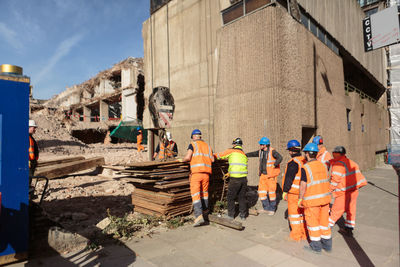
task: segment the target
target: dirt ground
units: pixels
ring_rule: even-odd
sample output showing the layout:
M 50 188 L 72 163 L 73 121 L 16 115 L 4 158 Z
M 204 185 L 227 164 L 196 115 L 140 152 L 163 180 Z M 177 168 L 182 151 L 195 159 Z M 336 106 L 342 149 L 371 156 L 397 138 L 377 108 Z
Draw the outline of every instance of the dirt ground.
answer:
M 128 213 L 132 213 L 131 194 L 134 189 L 133 185 L 116 179 L 106 178 L 95 173 L 93 169 L 88 170 L 62 178 L 50 180 L 47 191 L 42 202 L 42 206 L 46 214 L 53 220 L 59 223 L 68 230 L 82 235 L 90 239 L 96 231 L 96 224 L 108 216 L 107 209 L 112 215 L 120 217 Z M 40 154 L 39 161 L 49 160 L 71 156 L 82 156 L 89 158 L 100 156 L 104 156 L 106 165 L 123 165 L 136 162 L 146 161 L 148 152 L 138 152 L 135 143 L 102 144 L 104 143 L 86 144 L 71 136 L 69 130 L 74 122 L 65 120 L 63 114 L 55 111 L 42 110 L 31 115 L 38 125 L 37 131 L 34 136 L 38 143 Z M 45 183 L 39 182 L 36 192 L 40 193 Z

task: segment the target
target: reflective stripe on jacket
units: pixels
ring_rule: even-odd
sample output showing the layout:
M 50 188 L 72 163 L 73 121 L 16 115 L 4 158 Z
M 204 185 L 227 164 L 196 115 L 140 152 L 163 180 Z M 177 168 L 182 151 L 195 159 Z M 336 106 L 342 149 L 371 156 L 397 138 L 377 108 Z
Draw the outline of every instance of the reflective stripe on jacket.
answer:
M 329 178 L 328 177 L 328 173 L 326 165 L 316 160 L 308 162 L 303 165 L 303 170 L 304 168 L 307 178 L 307 187 L 305 193 L 303 197 L 303 203 L 304 207 L 311 207 L 325 205 L 330 203 L 331 199 Z
M 158 158 L 161 159 L 168 158 L 172 158 L 174 156 L 173 151 L 175 144 L 175 142 L 168 142 L 168 144 L 166 148 L 164 144 L 164 143 L 161 142 L 159 146 L 159 151 Z
M 202 140 L 191 141 L 194 150 L 192 156 L 190 163 L 191 172 L 194 173 L 207 173 L 211 174 L 212 172 L 212 163 L 213 155 L 211 147 L 205 142 Z
M 273 157 L 273 153 L 272 153 L 275 149 L 271 147 L 270 146 L 269 151 L 267 158 L 266 167 L 267 173 L 267 177 L 277 177 L 280 173 L 280 168 L 279 164 L 276 168 L 274 165 L 276 163 L 276 159 Z M 259 152 L 259 156 L 261 159 L 261 149 Z
M 242 151 L 242 147 L 240 146 L 235 146 L 234 148 L 223 151 L 225 152 L 215 154 L 216 158 L 220 159 L 224 159 L 228 158 L 229 163 L 229 167 L 228 172 L 229 172 L 229 176 L 233 178 L 237 178 L 246 177 L 248 173 L 247 162 L 248 164 L 248 159 L 244 152 Z
M 349 159 L 345 155 L 336 160 L 335 159 L 330 161 L 332 165 L 331 164 L 332 169 L 331 178 L 331 189 L 335 197 L 345 194 L 347 192 L 353 191 L 366 185 L 367 182 L 364 176 L 361 172 L 357 163 Z
M 306 161 L 304 157 L 302 156 L 299 156 L 292 158 L 289 160 L 285 169 L 285 171 L 282 182 L 282 187 L 284 186 L 287 169 L 288 164 L 293 161 L 297 163 L 298 165 L 298 171 L 293 181 L 290 189 L 289 192 L 290 193 L 294 194 L 299 195 L 300 182 L 301 176 L 301 169 Z
M 321 162 L 325 164 L 329 164 L 329 160 L 333 159 L 332 158 L 331 154 L 328 152 L 325 146 L 322 146 L 317 155 L 316 159 Z
M 29 137 L 29 160 L 38 160 L 39 156 L 38 158 L 38 152 L 36 156 L 35 155 L 35 146 L 33 138 L 30 135 Z

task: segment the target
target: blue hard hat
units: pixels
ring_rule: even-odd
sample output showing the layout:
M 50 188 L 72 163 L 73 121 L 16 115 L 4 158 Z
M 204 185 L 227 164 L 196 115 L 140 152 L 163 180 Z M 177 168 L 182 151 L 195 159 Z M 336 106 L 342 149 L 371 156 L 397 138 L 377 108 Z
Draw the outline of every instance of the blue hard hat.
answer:
M 291 148 L 296 148 L 300 149 L 301 147 L 300 143 L 299 142 L 299 141 L 292 139 L 294 140 L 290 140 L 287 144 L 287 150 L 289 150 Z
M 318 135 L 314 137 L 312 143 L 319 145 L 319 144 L 323 144 L 323 141 L 322 136 Z
M 317 144 L 313 143 L 309 143 L 304 147 L 303 151 L 306 152 L 318 152 L 319 150 Z
M 270 145 L 270 141 L 269 138 L 265 137 L 262 137 L 259 142 L 260 145 Z
M 141 129 L 139 126 L 135 129 L 138 131 Z
M 191 134 L 191 136 L 196 135 L 201 135 L 201 131 L 198 129 L 194 129 Z

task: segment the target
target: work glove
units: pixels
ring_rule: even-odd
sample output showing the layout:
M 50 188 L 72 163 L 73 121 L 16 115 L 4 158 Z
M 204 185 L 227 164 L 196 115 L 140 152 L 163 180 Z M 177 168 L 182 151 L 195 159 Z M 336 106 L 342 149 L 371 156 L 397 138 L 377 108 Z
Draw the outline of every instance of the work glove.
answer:
M 282 197 L 286 202 L 287 200 L 287 192 L 283 192 Z
M 302 204 L 303 199 L 299 199 L 298 202 L 298 207 L 303 208 L 304 206 Z
M 31 167 L 31 161 L 28 161 L 29 170 Z
M 183 159 L 177 159 L 177 162 L 183 162 Z

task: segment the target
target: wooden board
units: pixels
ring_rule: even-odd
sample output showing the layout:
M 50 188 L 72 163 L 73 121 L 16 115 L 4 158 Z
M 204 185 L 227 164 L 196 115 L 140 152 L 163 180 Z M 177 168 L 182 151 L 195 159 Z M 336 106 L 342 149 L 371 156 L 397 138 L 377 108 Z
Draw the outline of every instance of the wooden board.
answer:
M 76 161 L 83 160 L 86 158 L 82 156 L 77 156 L 75 157 L 68 157 L 60 158 L 52 160 L 40 160 L 39 159 L 37 168 L 41 167 L 58 164 L 70 162 Z
M 126 176 L 122 178 L 120 178 L 120 180 L 131 183 L 136 184 L 153 184 L 159 180 L 142 179 L 130 177 L 126 177 Z
M 90 169 L 95 167 L 102 166 L 104 163 L 104 158 L 102 157 L 96 157 L 90 159 L 82 160 L 71 162 L 55 165 L 39 168 L 35 171 L 35 176 L 44 176 L 50 179 L 60 177 L 66 176 L 66 175 L 84 170 Z

